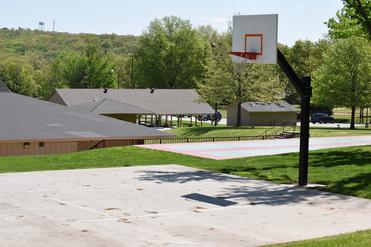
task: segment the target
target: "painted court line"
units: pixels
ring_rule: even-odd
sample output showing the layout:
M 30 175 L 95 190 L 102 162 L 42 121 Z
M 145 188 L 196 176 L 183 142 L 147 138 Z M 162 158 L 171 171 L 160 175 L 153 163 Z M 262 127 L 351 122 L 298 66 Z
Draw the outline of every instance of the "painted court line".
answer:
M 194 210 L 201 212 L 202 212 L 223 211 L 237 209 L 241 209 L 245 208 L 252 207 L 251 205 L 236 205 L 238 206 L 221 207 L 217 207 L 205 209 L 200 209 L 185 210 L 170 212 L 158 213 L 148 214 L 133 216 L 126 216 L 123 218 L 129 219 L 146 218 L 157 217 L 166 216 L 179 215 L 191 213 L 195 213 L 195 211 Z M 113 221 L 121 219 L 122 218 L 116 217 L 110 217 L 108 218 L 102 218 L 104 219 L 98 218 L 97 218 L 77 220 L 75 221 L 82 222 L 90 222 L 109 221 Z
M 93 186 L 80 186 L 63 188 L 59 189 L 59 188 L 54 189 L 42 190 L 35 190 L 25 191 L 28 193 L 47 192 L 66 191 L 83 190 L 103 189 L 106 188 L 124 187 L 127 187 L 127 185 L 123 184 L 119 184 L 117 185 L 111 185 Z
M 54 201 L 67 205 L 71 206 L 72 207 L 78 208 L 92 213 L 99 214 L 103 216 L 109 217 L 113 217 L 110 215 L 105 213 L 92 209 L 82 206 L 71 203 L 61 200 L 54 198 Z
M 66 205 L 83 210 L 89 212 L 96 214 L 98 214 L 107 217 L 111 217 L 112 219 L 112 215 L 107 214 L 103 212 L 86 207 L 82 206 L 72 203 L 56 198 L 51 199 L 61 204 Z M 28 191 L 28 193 L 32 193 L 40 196 L 44 196 L 45 194 L 38 192 L 34 192 Z

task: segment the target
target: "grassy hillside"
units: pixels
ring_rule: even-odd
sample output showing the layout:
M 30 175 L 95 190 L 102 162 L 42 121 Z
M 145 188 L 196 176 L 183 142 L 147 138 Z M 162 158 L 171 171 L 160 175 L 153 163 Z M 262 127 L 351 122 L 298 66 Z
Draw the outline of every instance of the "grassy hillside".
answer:
M 137 45 L 138 37 L 130 35 L 126 35 L 106 34 L 102 35 L 90 34 L 75 34 L 56 32 L 50 32 L 26 29 L 12 29 L 2 28 L 0 31 L 0 58 L 3 59 L 10 57 L 14 58 L 15 57 L 33 56 L 43 60 L 49 62 L 61 52 L 67 50 L 78 50 L 84 46 L 88 40 L 88 42 L 97 42 L 105 50 L 114 54 L 122 55 L 126 55 L 133 52 Z

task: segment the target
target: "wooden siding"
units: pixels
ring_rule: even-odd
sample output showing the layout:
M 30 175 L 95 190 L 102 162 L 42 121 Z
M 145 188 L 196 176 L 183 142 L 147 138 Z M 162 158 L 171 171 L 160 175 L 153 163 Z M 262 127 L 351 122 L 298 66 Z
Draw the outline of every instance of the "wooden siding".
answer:
M 22 155 L 41 154 L 50 154 L 67 153 L 74 152 L 78 150 L 78 142 L 44 142 L 42 147 L 39 142 L 31 142 L 25 143 L 21 142 L 19 143 L 4 143 L 0 144 L 0 156 Z
M 291 121 L 295 122 L 297 119 L 297 113 L 293 112 L 282 112 L 264 113 L 250 112 L 249 115 L 249 119 L 248 124 L 250 125 L 263 126 L 271 126 L 276 125 L 284 121 Z
M 130 140 L 112 140 L 90 141 L 82 141 L 60 142 L 42 142 L 43 145 L 40 145 L 40 142 L 29 142 L 7 143 L 0 143 L 0 156 L 9 156 L 24 155 L 47 154 L 58 154 L 75 152 L 79 151 L 88 150 L 96 148 L 103 148 L 124 146 L 133 145 L 144 144 L 144 140 Z
M 241 110 L 241 125 L 244 126 L 254 125 L 257 126 L 272 126 L 277 124 L 283 121 L 297 121 L 297 112 L 249 112 L 243 108 Z M 227 108 L 227 126 L 235 126 L 237 122 L 237 105 L 232 105 Z
M 232 105 L 227 108 L 227 126 L 236 126 L 237 124 L 237 105 Z M 248 124 L 249 119 L 249 115 L 247 111 L 243 108 L 241 106 L 241 125 L 246 125 L 247 122 Z

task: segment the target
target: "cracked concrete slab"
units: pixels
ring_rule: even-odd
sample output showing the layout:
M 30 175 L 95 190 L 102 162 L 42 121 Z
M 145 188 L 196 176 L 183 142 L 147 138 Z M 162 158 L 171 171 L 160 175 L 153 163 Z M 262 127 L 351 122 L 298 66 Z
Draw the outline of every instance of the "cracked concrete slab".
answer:
M 371 228 L 371 200 L 357 198 L 287 185 L 279 185 L 264 181 L 254 180 L 176 165 L 163 165 L 161 166 L 141 166 L 121 168 L 73 170 L 0 174 L 0 246 L 90 246 L 256 246 L 321 237 Z

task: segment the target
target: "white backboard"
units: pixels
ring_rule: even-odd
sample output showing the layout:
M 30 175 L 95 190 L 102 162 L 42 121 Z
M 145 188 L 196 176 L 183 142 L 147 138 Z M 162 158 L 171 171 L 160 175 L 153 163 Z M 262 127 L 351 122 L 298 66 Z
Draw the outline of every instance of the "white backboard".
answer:
M 232 55 L 232 59 L 236 62 L 267 64 L 273 64 L 277 63 L 277 44 L 278 22 L 278 14 L 268 14 L 266 15 L 237 15 L 233 16 L 233 21 L 232 52 L 244 53 L 247 52 L 252 52 L 256 53 L 256 60 L 243 58 L 239 56 Z

